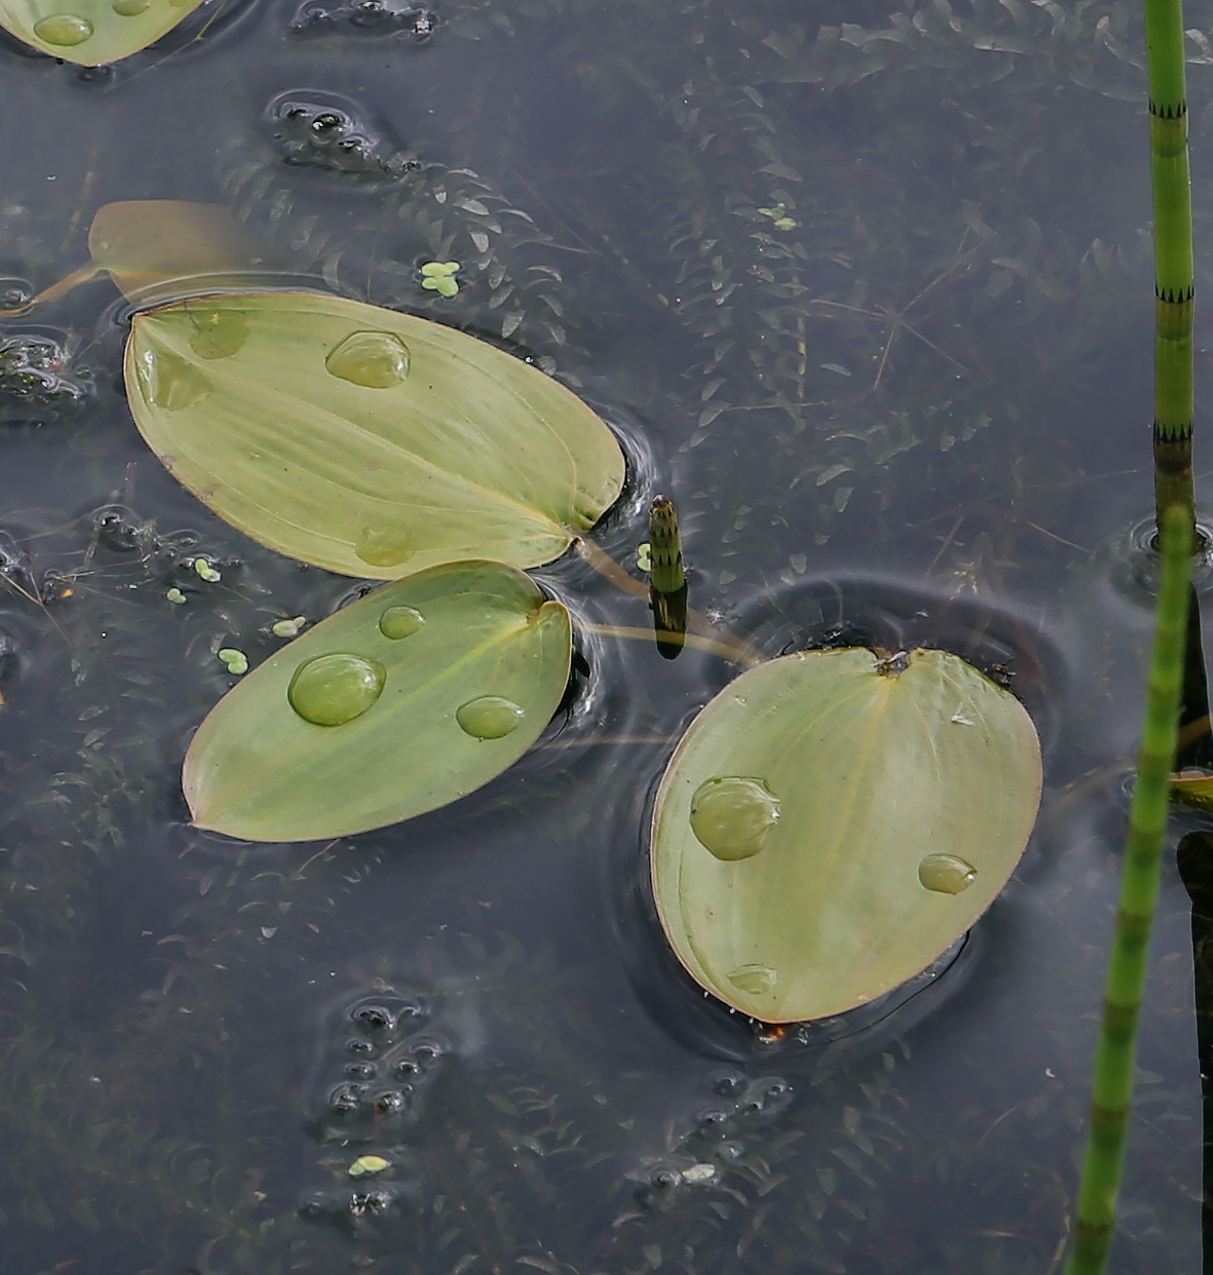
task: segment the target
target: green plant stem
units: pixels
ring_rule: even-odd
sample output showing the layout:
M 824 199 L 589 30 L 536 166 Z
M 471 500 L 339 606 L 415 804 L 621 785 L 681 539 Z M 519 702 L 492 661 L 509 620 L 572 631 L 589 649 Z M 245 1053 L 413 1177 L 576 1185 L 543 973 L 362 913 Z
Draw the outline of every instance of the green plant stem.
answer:
M 1156 511 L 1160 528 L 1164 511 L 1176 503 L 1189 510 L 1190 536 L 1194 536 L 1194 502 L 1192 472 L 1192 445 L 1194 416 L 1193 363 L 1194 280 L 1182 0 L 1146 0 L 1145 8 L 1149 69 L 1149 107 L 1154 210 L 1156 303 L 1154 454 Z
M 1161 544 L 1162 559 L 1155 638 L 1137 779 L 1130 810 L 1128 839 L 1117 922 L 1109 962 L 1101 1033 L 1095 1058 L 1090 1131 L 1079 1194 L 1074 1241 L 1066 1275 L 1102 1275 L 1113 1231 L 1132 1090 L 1138 1019 L 1148 963 L 1149 942 L 1157 896 L 1168 813 L 1169 786 L 1178 732 L 1178 714 L 1183 676 L 1191 556 L 1189 511 L 1180 503 L 1165 511 Z
M 680 533 L 676 511 L 672 501 L 662 495 L 652 501 L 649 516 L 649 534 L 651 550 L 650 585 L 650 605 L 653 612 L 657 650 L 665 659 L 674 659 L 682 652 L 687 625 L 688 591 L 684 568 Z

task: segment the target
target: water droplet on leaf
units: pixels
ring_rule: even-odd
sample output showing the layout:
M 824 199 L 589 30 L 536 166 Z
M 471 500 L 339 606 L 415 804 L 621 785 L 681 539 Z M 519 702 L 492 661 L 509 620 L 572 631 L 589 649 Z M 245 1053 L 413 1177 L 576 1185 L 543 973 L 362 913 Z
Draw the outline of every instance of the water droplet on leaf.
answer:
M 460 727 L 468 734 L 480 739 L 495 739 L 503 737 L 514 731 L 525 716 L 525 710 L 514 702 L 500 696 L 482 696 L 466 703 L 457 710 L 456 719 Z
M 350 721 L 364 713 L 381 695 L 386 675 L 383 666 L 376 661 L 353 654 L 339 652 L 316 657 L 301 664 L 290 682 L 287 694 L 292 707 L 305 720 L 321 726 L 336 726 Z
M 726 974 L 727 980 L 741 991 L 751 994 L 760 994 L 772 990 L 777 982 L 777 972 L 769 967 L 759 964 L 745 964 Z
M 963 858 L 947 854 L 931 854 L 924 857 L 919 864 L 918 875 L 921 884 L 927 889 L 935 892 L 956 895 L 967 889 L 977 877 L 977 869 Z
M 199 357 L 210 360 L 228 357 L 238 352 L 246 343 L 249 333 L 248 319 L 243 313 L 225 310 L 190 310 L 195 327 L 189 338 L 190 347 Z M 116 0 L 115 9 L 119 3 L 136 3 L 140 0 Z
M 192 405 L 211 392 L 213 387 L 209 379 L 180 356 L 172 352 L 147 350 L 138 363 L 137 374 L 144 394 L 151 403 L 167 410 L 178 410 Z
M 94 28 L 88 20 L 74 14 L 65 13 L 48 16 L 36 22 L 33 29 L 35 35 L 46 43 L 62 47 L 71 47 L 79 44 L 86 40 L 93 34 Z
M 415 540 L 411 533 L 401 530 L 377 530 L 367 527 L 362 530 L 360 537 L 354 547 L 354 553 L 361 561 L 375 567 L 390 567 L 404 563 L 415 554 Z
M 699 786 L 692 797 L 690 815 L 691 828 L 697 838 L 718 860 L 733 861 L 749 858 L 759 853 L 768 835 L 780 818 L 780 801 L 760 778 L 727 776 L 709 779 Z
M 146 11 L 151 5 L 151 0 L 113 0 L 111 7 L 113 12 L 121 16 L 136 16 Z
M 332 375 L 349 382 L 370 388 L 389 388 L 403 381 L 408 374 L 410 357 L 408 348 L 400 338 L 392 333 L 377 331 L 354 332 L 344 340 L 327 356 L 325 366 Z
M 380 631 L 390 639 L 402 639 L 413 635 L 419 631 L 425 622 L 424 616 L 414 608 L 406 606 L 395 606 L 384 611 L 379 620 Z

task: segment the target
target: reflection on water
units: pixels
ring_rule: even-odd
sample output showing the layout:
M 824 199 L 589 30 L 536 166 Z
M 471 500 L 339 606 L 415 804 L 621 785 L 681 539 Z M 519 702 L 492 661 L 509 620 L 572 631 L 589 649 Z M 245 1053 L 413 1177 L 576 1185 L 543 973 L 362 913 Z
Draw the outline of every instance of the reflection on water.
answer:
M 0 331 L 2 445 L 0 664 L 7 802 L 0 856 L 0 1110 L 6 1132 L 0 1206 L 6 1269 L 273 1275 L 277 1272 L 823 1272 L 1058 1271 L 1074 1183 L 1140 700 L 1145 616 L 1101 551 L 1148 512 L 1149 245 L 1140 28 L 1127 5 L 804 4 L 454 0 L 444 5 L 248 6 L 200 39 L 208 11 L 164 49 L 89 73 L 2 48 L 10 110 L 0 214 L 0 276 L 19 299 L 76 268 L 93 211 L 114 199 L 224 200 L 287 268 L 331 289 L 440 319 L 493 340 L 574 386 L 624 434 L 630 486 L 598 542 L 631 569 L 654 491 L 672 492 L 680 510 L 692 606 L 769 654 L 825 643 L 938 644 L 1008 679 L 1036 718 L 1046 750 L 1046 804 L 1024 863 L 977 930 L 912 983 L 860 1012 L 766 1038 L 701 995 L 663 946 L 646 893 L 645 829 L 654 786 L 680 732 L 737 670 L 697 647 L 666 663 L 648 642 L 584 632 L 571 693 L 536 750 L 472 798 L 404 825 L 328 844 L 244 845 L 188 826 L 178 772 L 191 732 L 232 680 L 217 652 L 238 649 L 255 665 L 362 588 L 278 557 L 225 526 L 181 491 L 136 438 L 119 389 L 123 312 L 101 280 Z M 1200 1138 L 1187 897 L 1173 868 L 1163 885 L 1117 1272 L 1197 1269 Z M 570 557 L 536 574 L 587 625 L 651 630 L 647 607 Z M 344 350 L 336 373 L 366 385 L 409 372 L 398 350 Z M 458 262 L 456 291 L 424 287 L 425 262 Z M 1194 100 L 1210 83 L 1201 60 L 1190 67 Z M 1188 22 L 1208 31 L 1213 9 L 1194 4 Z

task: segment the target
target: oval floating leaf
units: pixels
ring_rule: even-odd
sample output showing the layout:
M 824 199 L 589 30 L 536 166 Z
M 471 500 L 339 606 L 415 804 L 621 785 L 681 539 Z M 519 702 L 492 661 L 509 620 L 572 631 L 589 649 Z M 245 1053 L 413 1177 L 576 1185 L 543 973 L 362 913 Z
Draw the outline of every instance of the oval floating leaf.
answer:
M 250 840 L 288 841 L 338 837 L 390 824 L 449 803 L 488 782 L 525 752 L 547 725 L 566 688 L 571 658 L 571 624 L 565 607 L 543 596 L 526 575 L 501 563 L 475 561 L 443 564 L 387 585 L 323 621 L 273 655 L 227 694 L 198 729 L 184 762 L 183 787 L 196 825 Z
M 489 557 L 525 567 L 552 560 L 601 516 L 621 491 L 624 468 L 619 446 L 606 425 L 570 391 L 520 360 L 472 337 L 429 321 L 334 297 L 279 292 L 198 298 L 135 316 L 126 355 L 126 384 L 134 418 L 148 443 L 175 476 L 228 522 L 289 556 L 345 574 L 388 578 L 452 559 Z
M 88 237 L 90 261 L 42 292 L 18 312 L 59 299 L 73 289 L 107 272 L 127 298 L 145 300 L 169 284 L 185 280 L 201 282 L 210 287 L 231 287 L 266 262 L 264 251 L 251 239 L 224 205 L 168 200 L 110 202 L 97 210 Z
M 201 4 L 203 0 L 0 0 L 0 25 L 23 42 L 55 58 L 85 66 L 95 66 L 115 62 L 148 47 L 178 25 Z
M 652 823 L 652 881 L 663 929 L 682 963 L 702 986 L 729 1005 L 764 1022 L 791 1022 L 837 1014 L 873 999 L 923 970 L 969 928 L 998 894 L 1022 854 L 1035 819 L 1041 788 L 1040 750 L 1034 726 L 1020 702 L 953 654 L 917 649 L 904 661 L 882 663 L 867 649 L 798 653 L 749 669 L 707 705 L 684 736 L 662 778 Z

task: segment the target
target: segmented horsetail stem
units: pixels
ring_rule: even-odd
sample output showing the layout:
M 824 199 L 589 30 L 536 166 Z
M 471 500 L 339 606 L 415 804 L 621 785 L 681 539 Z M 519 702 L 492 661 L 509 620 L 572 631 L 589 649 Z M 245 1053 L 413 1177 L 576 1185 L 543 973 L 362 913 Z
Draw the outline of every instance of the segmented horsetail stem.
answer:
M 1190 512 L 1181 504 L 1165 510 L 1161 540 L 1161 572 L 1146 713 L 1135 788 L 1132 799 L 1118 915 L 1109 962 L 1102 1023 L 1094 1067 L 1090 1129 L 1079 1193 L 1073 1247 L 1065 1275 L 1103 1275 L 1113 1232 L 1132 1089 L 1138 1019 L 1146 973 L 1167 822 L 1169 786 L 1178 734 L 1178 713 L 1183 675 L 1191 554 Z
M 658 496 L 652 502 L 649 515 L 650 561 L 650 601 L 653 612 L 656 643 L 659 654 L 668 659 L 676 658 L 683 648 L 687 622 L 687 589 L 678 521 L 673 502 L 664 496 Z
M 662 594 L 674 594 L 685 585 L 681 539 L 676 512 L 672 501 L 664 496 L 657 496 L 652 502 L 649 514 L 649 535 L 651 550 L 650 582 L 653 589 Z
M 1182 0 L 1146 0 L 1145 9 L 1149 72 L 1149 103 L 1154 216 L 1156 293 L 1155 386 L 1154 442 L 1156 511 L 1160 529 L 1164 510 L 1179 503 L 1189 510 L 1189 537 L 1195 536 L 1192 455 L 1194 412 L 1193 371 L 1194 278 Z

